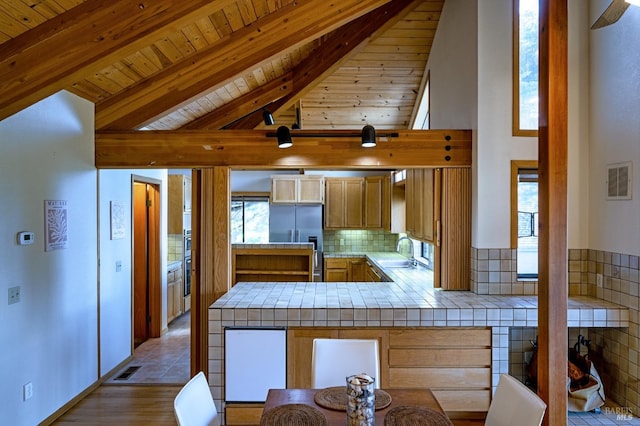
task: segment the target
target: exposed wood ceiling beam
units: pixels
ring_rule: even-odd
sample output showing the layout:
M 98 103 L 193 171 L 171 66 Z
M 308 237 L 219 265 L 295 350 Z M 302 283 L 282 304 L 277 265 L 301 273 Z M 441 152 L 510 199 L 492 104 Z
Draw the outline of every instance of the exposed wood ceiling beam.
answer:
M 157 0 L 153 2 L 121 0 L 94 0 L 85 2 L 17 37 L 0 45 L 0 120 L 70 85 L 75 81 L 89 74 L 96 72 L 125 56 L 157 41 L 167 25 L 178 26 L 188 23 L 202 15 L 207 15 L 235 2 L 231 0 L 196 0 L 192 1 L 174 0 Z
M 359 17 L 388 2 L 388 0 L 343 0 L 339 3 L 328 3 L 322 0 L 308 0 L 298 2 L 280 9 L 276 12 L 260 19 L 256 23 L 238 31 L 192 56 L 167 68 L 156 75 L 101 103 L 96 106 L 96 129 L 128 129 L 137 128 L 149 123 L 168 111 L 184 104 L 232 78 L 240 72 L 254 67 L 285 50 L 294 48 L 326 34 L 350 21 Z
M 292 131 L 293 147 L 279 150 L 276 138 L 268 136 L 272 131 L 262 130 L 174 131 L 102 131 L 95 134 L 95 159 L 97 168 L 198 168 L 220 166 L 291 169 L 296 168 L 364 168 L 435 167 L 450 167 L 471 166 L 471 130 L 386 130 L 385 133 L 397 132 L 399 137 L 379 138 L 377 146 L 372 148 L 362 148 L 360 137 L 348 136 L 353 131 L 323 131 L 323 137 L 295 137 L 301 134 L 315 134 L 313 131 Z
M 417 6 L 420 0 L 411 1 L 407 0 L 395 0 L 345 25 L 338 30 L 333 32 L 327 39 L 293 70 L 293 90 L 280 99 L 274 99 L 271 112 L 275 115 L 289 108 L 299 99 L 311 90 L 323 79 L 337 68 L 352 55 L 360 50 L 364 41 L 384 32 Z M 236 121 L 227 126 L 228 129 L 252 129 L 260 123 L 262 117 L 254 116 L 249 116 Z M 355 128 L 361 123 L 354 123 Z
M 274 80 L 228 103 L 201 117 L 186 124 L 182 129 L 186 130 L 193 129 L 210 130 L 220 129 L 229 123 L 233 122 L 239 117 L 244 117 L 259 109 L 280 99 L 290 93 L 292 89 L 292 73 L 288 73 L 280 78 Z M 254 114 L 258 122 L 262 121 L 262 115 Z

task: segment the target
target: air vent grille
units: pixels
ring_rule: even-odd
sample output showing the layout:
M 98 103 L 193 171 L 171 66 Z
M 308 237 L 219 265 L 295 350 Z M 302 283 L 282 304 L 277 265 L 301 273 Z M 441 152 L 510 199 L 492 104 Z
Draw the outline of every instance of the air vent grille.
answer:
M 607 199 L 612 200 L 622 200 L 631 199 L 632 169 L 632 163 L 630 162 L 623 163 L 611 164 L 607 166 Z

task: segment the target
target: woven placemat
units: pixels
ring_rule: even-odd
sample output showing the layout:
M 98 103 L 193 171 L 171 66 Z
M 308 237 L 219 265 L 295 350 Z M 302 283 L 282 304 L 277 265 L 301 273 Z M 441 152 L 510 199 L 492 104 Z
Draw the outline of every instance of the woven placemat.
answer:
M 303 404 L 285 404 L 273 408 L 263 413 L 261 417 L 260 426 L 327 426 L 327 420 L 321 411 L 314 407 Z
M 384 426 L 453 426 L 452 422 L 443 414 L 437 411 L 427 407 L 415 406 L 399 406 L 391 409 L 386 415 L 384 421 Z
M 314 396 L 314 400 L 319 406 L 333 410 L 346 411 L 347 401 L 346 386 L 340 386 L 336 387 L 331 387 L 318 390 Z M 385 408 L 391 404 L 392 398 L 388 393 L 380 389 L 374 389 L 375 399 L 375 409 L 377 410 Z

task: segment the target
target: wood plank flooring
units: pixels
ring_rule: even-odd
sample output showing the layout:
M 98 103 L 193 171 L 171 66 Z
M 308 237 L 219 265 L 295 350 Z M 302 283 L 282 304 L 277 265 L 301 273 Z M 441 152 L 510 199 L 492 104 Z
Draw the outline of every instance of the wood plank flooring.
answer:
M 56 421 L 52 425 L 96 425 L 107 424 L 130 425 L 152 425 L 156 426 L 169 425 L 175 426 L 176 422 L 173 410 L 173 401 L 182 386 L 164 385 L 128 385 L 124 386 L 104 385 L 99 387 Z

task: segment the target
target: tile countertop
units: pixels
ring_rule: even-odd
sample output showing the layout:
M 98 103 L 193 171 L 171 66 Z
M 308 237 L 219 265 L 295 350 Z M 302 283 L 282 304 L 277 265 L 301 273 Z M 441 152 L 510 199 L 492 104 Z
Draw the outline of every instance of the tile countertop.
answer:
M 253 282 L 239 283 L 209 307 L 213 311 L 221 310 L 215 317 L 223 321 L 232 319 L 237 326 L 238 320 L 248 326 L 428 326 L 490 326 L 507 327 L 516 326 L 537 327 L 537 296 L 480 295 L 466 291 L 445 291 L 432 288 L 423 271 L 406 268 L 392 268 L 384 271 L 396 281 L 369 283 L 335 282 L 325 283 L 293 282 Z M 581 296 L 568 298 L 568 327 L 628 327 L 629 313 L 626 307 L 590 297 Z M 366 254 L 367 259 L 373 261 L 382 257 L 399 256 L 395 253 Z M 341 254 L 337 257 L 359 257 L 355 255 Z M 400 274 L 407 274 L 398 280 Z

